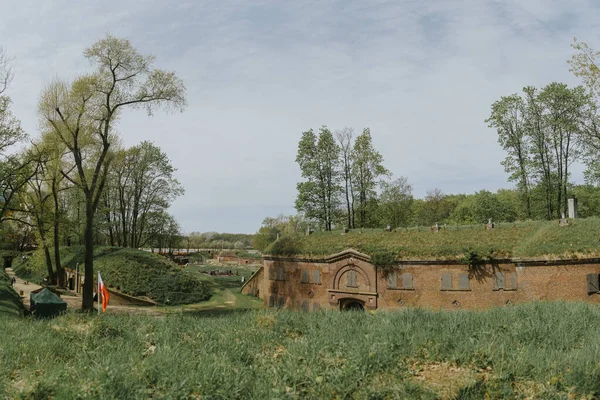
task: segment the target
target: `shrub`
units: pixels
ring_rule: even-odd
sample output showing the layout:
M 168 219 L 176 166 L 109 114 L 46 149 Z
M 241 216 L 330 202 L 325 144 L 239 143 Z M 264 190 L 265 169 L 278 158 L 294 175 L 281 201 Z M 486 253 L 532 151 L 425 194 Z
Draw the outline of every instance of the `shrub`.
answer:
M 269 245 L 265 251 L 268 254 L 284 256 L 289 256 L 302 254 L 303 245 L 301 239 L 297 236 L 291 235 L 289 236 L 283 236 L 281 237 L 270 245 Z

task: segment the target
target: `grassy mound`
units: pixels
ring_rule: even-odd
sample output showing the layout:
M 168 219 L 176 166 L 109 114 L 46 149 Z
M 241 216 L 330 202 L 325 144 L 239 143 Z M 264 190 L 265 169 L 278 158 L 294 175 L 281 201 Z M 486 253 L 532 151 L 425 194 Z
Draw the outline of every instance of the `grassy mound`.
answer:
M 534 398 L 538 399 L 597 398 L 600 394 L 600 342 L 596 339 L 600 326 L 600 309 L 590 303 L 532 303 L 480 312 L 468 311 L 431 312 L 423 310 L 365 313 L 261 311 L 230 314 L 222 317 L 204 318 L 175 315 L 159 318 L 141 316 L 68 314 L 51 321 L 35 321 L 5 318 L 0 321 L 3 339 L 0 343 L 0 398 L 99 398 L 142 399 L 152 398 L 257 399 L 281 398 L 324 399 L 410 398 L 419 399 L 450 398 L 472 399 L 495 398 Z
M 140 250 L 115 247 L 98 246 L 94 251 L 94 269 L 102 274 L 103 280 L 108 286 L 129 295 L 136 296 L 146 296 L 157 302 L 171 305 L 193 303 L 207 300 L 210 296 L 209 290 L 202 282 L 186 272 L 165 257 Z M 46 270 L 43 252 L 39 249 L 29 258 L 16 260 L 14 272 L 21 277 L 32 281 L 41 282 L 46 274 Z M 64 267 L 74 269 L 79 262 L 79 270 L 83 272 L 84 254 L 84 246 L 73 246 L 61 248 L 61 259 Z
M 10 279 L 2 267 L 0 270 L 0 319 L 5 315 L 23 316 L 24 307 L 20 297 L 11 286 Z
M 274 255 L 283 255 L 325 256 L 350 248 L 369 254 L 384 251 L 393 253 L 398 259 L 461 259 L 467 254 L 473 253 L 483 257 L 505 258 L 516 257 L 530 258 L 537 257 L 564 258 L 600 256 L 600 218 L 570 220 L 570 226 L 560 227 L 557 221 L 539 221 L 499 224 L 492 230 L 485 230 L 483 225 L 475 226 L 445 226 L 438 232 L 433 232 L 429 228 L 409 229 L 400 228 L 391 233 L 380 229 L 374 230 L 353 230 L 343 236 L 340 231 L 328 232 L 316 232 L 309 236 L 298 236 L 291 239 L 283 237 L 272 244 L 267 253 Z

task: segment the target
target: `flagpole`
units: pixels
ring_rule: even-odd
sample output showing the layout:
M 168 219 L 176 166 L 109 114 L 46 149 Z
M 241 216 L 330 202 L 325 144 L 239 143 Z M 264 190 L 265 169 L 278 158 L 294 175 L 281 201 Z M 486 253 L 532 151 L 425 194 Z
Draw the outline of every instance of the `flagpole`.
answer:
M 100 315 L 100 280 L 100 274 L 98 271 L 98 277 L 97 286 L 98 284 L 97 291 L 97 299 L 98 311 L 98 315 Z

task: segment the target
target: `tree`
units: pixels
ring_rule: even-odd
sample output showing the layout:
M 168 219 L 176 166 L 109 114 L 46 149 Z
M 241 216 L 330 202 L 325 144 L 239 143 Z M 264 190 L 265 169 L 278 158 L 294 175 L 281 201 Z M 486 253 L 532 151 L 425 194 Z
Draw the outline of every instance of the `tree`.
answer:
M 401 177 L 391 182 L 383 182 L 379 205 L 379 210 L 383 224 L 390 224 L 392 228 L 408 225 L 411 214 L 411 208 L 413 200 L 412 192 L 412 188 L 406 177 Z
M 523 196 L 527 218 L 531 219 L 531 201 L 530 186 L 531 164 L 529 159 L 530 151 L 530 144 L 527 139 L 526 130 L 526 109 L 524 100 L 519 96 L 515 94 L 507 97 L 503 97 L 492 105 L 492 114 L 486 121 L 490 127 L 495 128 L 498 134 L 498 141 L 503 148 L 508 153 L 502 164 L 509 175 L 509 181 L 516 181 L 519 188 Z
M 107 173 L 111 160 L 110 148 L 115 141 L 114 124 L 123 110 L 128 107 L 145 108 L 150 116 L 156 107 L 162 107 L 183 110 L 185 103 L 185 89 L 181 80 L 174 73 L 152 68 L 154 57 L 141 54 L 126 40 L 108 35 L 84 51 L 84 56 L 95 65 L 96 69 L 94 73 L 79 77 L 70 85 L 57 80 L 52 83 L 43 91 L 38 109 L 43 123 L 68 149 L 76 169 L 76 178 L 63 173 L 64 177 L 83 192 L 85 200 L 85 230 L 84 234 L 85 252 L 85 281 L 83 291 L 82 309 L 89 310 L 93 307 L 93 286 L 94 276 L 93 269 L 94 219 L 106 181 Z
M 183 188 L 173 175 L 176 170 L 167 156 L 161 149 L 150 142 L 145 141 L 140 144 L 131 148 L 116 152 L 108 177 L 104 198 L 104 210 L 110 241 L 124 247 L 130 247 L 137 248 L 142 247 L 151 239 L 147 234 L 149 213 L 156 212 L 167 209 L 175 198 L 184 192 Z
M 365 128 L 362 133 L 356 139 L 352 153 L 352 161 L 353 159 L 352 171 L 354 190 L 358 197 L 358 218 L 360 227 L 367 227 L 369 222 L 369 205 L 372 199 L 376 199 L 376 189 L 379 183 L 379 178 L 390 175 L 389 171 L 382 166 L 383 158 L 380 153 L 375 150 L 372 144 L 372 140 L 369 128 Z
M 296 202 L 296 208 L 299 212 L 303 212 L 306 218 L 316 220 L 326 231 L 330 231 L 337 214 L 339 203 L 339 197 L 341 193 L 340 181 L 339 156 L 340 150 L 336 143 L 332 134 L 324 125 L 320 130 L 318 138 L 312 130 L 303 133 L 299 143 L 296 161 L 300 167 L 302 175 L 308 181 L 297 183 L 298 195 Z
M 342 177 L 344 181 L 344 193 L 346 202 L 347 216 L 347 227 L 352 230 L 355 226 L 354 195 L 352 180 L 352 176 L 353 154 L 352 147 L 354 136 L 354 129 L 345 127 L 343 130 L 335 132 L 336 138 L 339 144 L 342 163 Z

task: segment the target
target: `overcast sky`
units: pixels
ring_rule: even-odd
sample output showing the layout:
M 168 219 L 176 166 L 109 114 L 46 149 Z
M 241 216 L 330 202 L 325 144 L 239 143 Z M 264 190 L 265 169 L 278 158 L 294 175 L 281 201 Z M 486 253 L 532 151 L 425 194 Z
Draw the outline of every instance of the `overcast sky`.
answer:
M 264 217 L 292 213 L 300 172 L 294 160 L 301 131 L 326 125 L 331 129 L 371 127 L 374 144 L 384 157 L 384 165 L 396 176 L 407 176 L 418 198 L 436 186 L 447 194 L 510 187 L 500 162 L 505 157 L 496 140 L 496 133 L 485 125 L 492 103 L 501 96 L 519 92 L 524 85 L 543 86 L 555 80 L 577 85 L 565 62 L 573 54 L 570 45 L 574 36 L 600 49 L 600 2 L 592 0 L 548 1 L 431 0 L 379 1 L 352 0 L 334 1 L 228 0 L 206 1 L 58 1 L 0 0 L 0 44 L 14 59 L 15 78 L 8 94 L 13 98 L 13 109 L 30 135 L 38 135 L 35 109 L 39 92 L 54 77 L 71 79 L 90 68 L 81 51 L 108 33 L 128 39 L 142 52 L 155 54 L 157 66 L 175 71 L 186 83 L 189 106 L 183 114 L 157 114 L 150 118 L 141 112 L 128 112 L 117 126 L 125 146 L 149 139 L 168 153 L 187 192 L 170 208 L 185 231 L 256 232 Z M 583 182 L 579 170 L 572 180 Z

